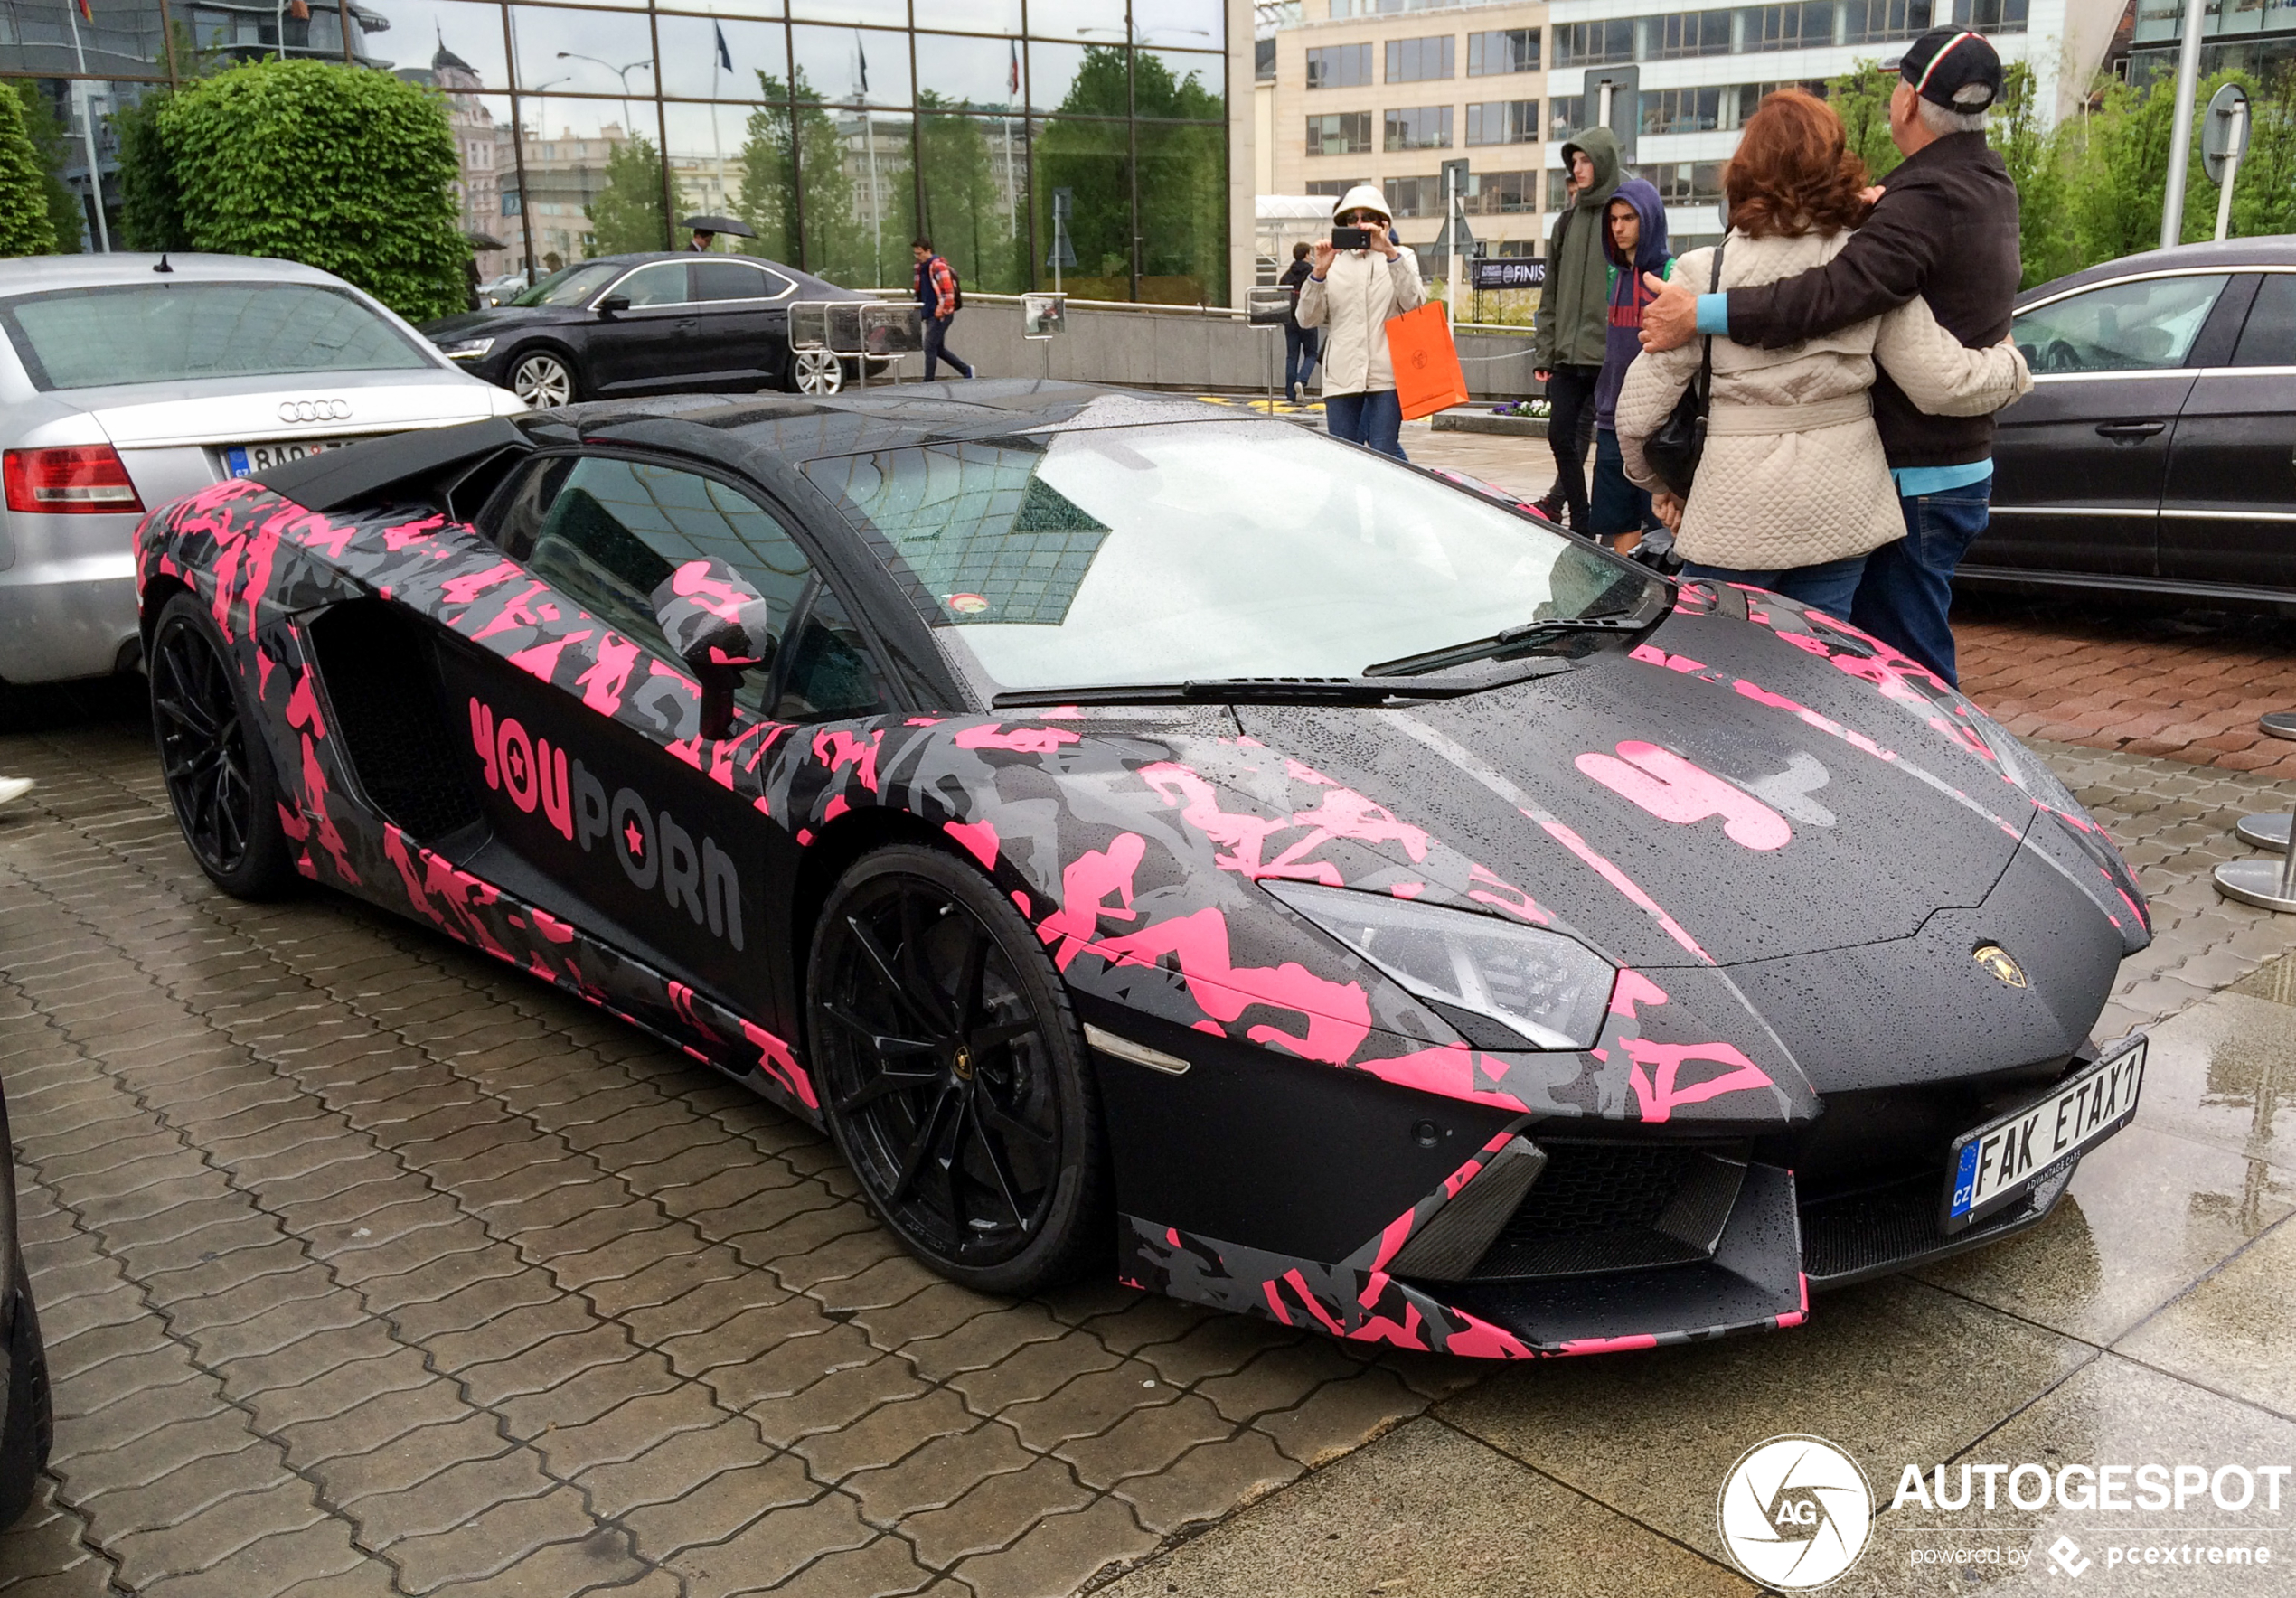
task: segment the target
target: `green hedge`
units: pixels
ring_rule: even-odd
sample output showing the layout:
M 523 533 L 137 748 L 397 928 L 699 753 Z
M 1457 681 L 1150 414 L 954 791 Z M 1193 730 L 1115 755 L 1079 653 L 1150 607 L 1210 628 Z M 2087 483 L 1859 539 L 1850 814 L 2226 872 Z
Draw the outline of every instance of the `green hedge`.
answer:
M 296 259 L 331 272 L 372 294 L 410 320 L 420 321 L 465 309 L 467 251 L 453 193 L 459 163 L 442 95 L 383 72 L 300 61 L 245 63 L 166 95 L 152 119 L 165 168 L 165 181 L 129 185 L 131 204 L 146 212 L 151 230 L 200 251 Z
M 50 210 L 48 174 L 27 132 L 22 100 L 14 93 L 0 94 L 0 257 L 13 258 L 53 252 L 57 232 Z

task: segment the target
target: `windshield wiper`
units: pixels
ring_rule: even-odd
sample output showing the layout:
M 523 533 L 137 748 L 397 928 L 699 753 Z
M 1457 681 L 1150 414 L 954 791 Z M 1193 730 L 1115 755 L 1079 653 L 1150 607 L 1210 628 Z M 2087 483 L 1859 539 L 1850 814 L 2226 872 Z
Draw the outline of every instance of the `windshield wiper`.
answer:
M 1574 633 L 1629 634 L 1640 631 L 1650 623 L 1638 614 L 1546 619 L 1517 625 L 1482 638 L 1369 665 L 1362 670 L 1361 678 L 1371 679 L 1418 675 L 1495 656 Z
M 1122 684 L 1011 691 L 993 695 L 992 708 L 1055 707 L 1075 704 L 1127 705 L 1258 703 L 1314 705 L 1379 705 L 1397 699 L 1426 699 L 1455 697 L 1569 669 L 1567 662 L 1551 658 L 1524 663 L 1524 669 L 1494 680 L 1486 676 L 1471 680 L 1419 678 L 1407 682 L 1357 677 L 1244 678 L 1190 680 L 1175 683 Z

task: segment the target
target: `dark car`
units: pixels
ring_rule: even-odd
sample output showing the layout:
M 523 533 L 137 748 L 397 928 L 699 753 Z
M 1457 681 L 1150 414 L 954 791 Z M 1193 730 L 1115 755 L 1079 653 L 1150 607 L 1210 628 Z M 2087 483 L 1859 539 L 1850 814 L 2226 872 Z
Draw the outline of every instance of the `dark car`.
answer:
M 2036 378 L 2033 391 L 2000 414 L 1990 528 L 1970 550 L 1960 574 L 1970 584 L 2136 590 L 2203 603 L 2296 603 L 2296 236 L 2190 245 L 2128 257 L 2056 280 L 2020 296 L 2013 332 Z
M 52 1402 L 43 1342 L 20 1243 L 14 1170 L 5 1103 L 0 1101 L 0 1528 L 14 1523 L 31 1505 L 53 1442 Z
M 303 877 L 403 913 L 668 1039 L 830 1133 L 882 1222 L 935 1269 L 978 1291 L 1029 1292 L 1084 1271 L 1337 1335 L 1487 1357 L 1582 1352 L 1800 1323 L 1809 1293 L 2018 1231 L 2048 1212 L 2082 1153 L 2133 1111 L 2145 1045 L 2089 1041 L 2120 962 L 2150 937 L 2137 887 L 2110 842 L 2048 771 L 1962 696 L 1870 639 L 1775 596 L 1670 582 L 1477 489 L 1266 418 L 1068 384 L 983 381 L 811 400 L 614 401 L 376 443 L 207 490 L 151 516 L 137 539 L 156 728 L 169 794 L 196 861 L 227 892 L 268 895 Z
M 866 300 L 863 296 L 781 263 L 734 255 L 656 252 L 603 257 L 564 268 L 498 306 L 449 316 L 423 325 L 422 332 L 464 368 L 542 409 L 584 400 L 663 392 L 752 392 L 769 386 L 810 393 L 837 392 L 852 363 L 821 350 L 792 351 L 788 334 L 789 306 L 794 302 Z

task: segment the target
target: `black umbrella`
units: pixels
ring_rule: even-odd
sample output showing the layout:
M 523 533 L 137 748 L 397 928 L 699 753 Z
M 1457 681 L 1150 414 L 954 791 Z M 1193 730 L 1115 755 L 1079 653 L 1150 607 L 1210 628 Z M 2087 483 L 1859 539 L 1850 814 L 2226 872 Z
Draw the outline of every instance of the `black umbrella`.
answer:
M 474 230 L 466 232 L 466 237 L 470 248 L 475 251 L 488 251 L 500 250 L 507 248 L 503 241 L 486 232 Z
M 687 230 L 728 235 L 739 238 L 757 238 L 752 230 L 739 221 L 729 217 L 714 215 L 697 215 L 686 218 L 681 225 Z

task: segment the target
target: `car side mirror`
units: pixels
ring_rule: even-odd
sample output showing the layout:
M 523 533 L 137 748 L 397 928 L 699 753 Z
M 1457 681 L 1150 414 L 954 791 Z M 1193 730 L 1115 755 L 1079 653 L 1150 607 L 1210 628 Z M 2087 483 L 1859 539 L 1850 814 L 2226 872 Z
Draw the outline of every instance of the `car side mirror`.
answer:
M 631 302 L 626 295 L 615 294 L 607 296 L 597 303 L 595 309 L 602 318 L 610 318 L 616 314 L 629 309 Z
M 712 738 L 723 738 L 731 725 L 734 688 L 744 670 L 770 662 L 776 643 L 767 603 L 734 568 L 719 559 L 699 559 L 683 562 L 650 596 L 657 621 L 673 650 L 693 673 L 701 689 L 701 735 Z

